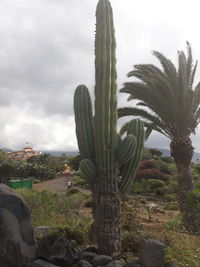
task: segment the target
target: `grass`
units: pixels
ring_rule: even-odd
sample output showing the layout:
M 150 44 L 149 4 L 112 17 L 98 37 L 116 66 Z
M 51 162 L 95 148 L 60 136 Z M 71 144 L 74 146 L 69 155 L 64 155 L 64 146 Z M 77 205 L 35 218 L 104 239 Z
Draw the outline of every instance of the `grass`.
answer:
M 148 214 L 145 207 L 147 202 L 143 197 L 141 202 L 139 197 L 136 202 L 130 195 L 125 201 L 123 208 L 121 219 L 122 247 L 122 256 L 128 261 L 136 255 L 141 240 L 145 238 L 154 238 L 159 240 L 166 245 L 166 262 L 172 261 L 179 265 L 181 264 L 186 266 L 195 267 L 200 266 L 200 237 L 184 233 L 178 215 L 178 211 L 171 210 L 164 214 L 157 213 L 151 215 L 152 219 L 150 222 L 148 219 Z M 84 246 L 94 244 L 93 225 L 93 221 L 91 213 L 91 202 L 91 196 L 85 196 L 81 193 L 67 194 L 65 195 L 53 193 L 46 191 L 36 192 L 38 191 L 22 189 L 18 191 L 19 193 L 24 199 L 30 209 L 34 227 L 41 225 L 46 225 L 57 228 L 60 233 L 68 238 L 76 240 L 79 246 Z M 163 203 L 163 207 L 167 204 L 165 203 Z M 169 206 L 173 204 L 170 202 Z

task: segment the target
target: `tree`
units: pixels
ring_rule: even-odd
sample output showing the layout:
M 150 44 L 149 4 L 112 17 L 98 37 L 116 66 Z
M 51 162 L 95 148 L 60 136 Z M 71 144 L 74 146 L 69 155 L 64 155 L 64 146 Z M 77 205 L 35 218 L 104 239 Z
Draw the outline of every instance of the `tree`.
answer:
M 200 232 L 200 215 L 187 206 L 187 198 L 188 194 L 194 187 L 193 181 L 190 170 L 191 161 L 194 149 L 191 142 L 190 135 L 195 133 L 195 129 L 200 121 L 200 83 L 194 86 L 194 79 L 197 66 L 197 62 L 193 64 L 191 45 L 187 41 L 187 55 L 182 51 L 178 51 L 178 68 L 172 62 L 161 53 L 154 51 L 153 54 L 160 62 L 162 69 L 150 64 L 145 64 L 135 65 L 133 71 L 128 73 L 128 77 L 135 77 L 140 81 L 126 82 L 120 92 L 130 94 L 128 100 L 134 99 L 139 101 L 136 107 L 131 107 L 119 108 L 118 113 L 119 117 L 134 115 L 143 118 L 146 126 L 159 132 L 167 137 L 171 140 L 170 146 L 171 150 L 171 154 L 174 158 L 177 167 L 179 187 L 178 193 L 180 208 L 185 226 L 189 231 Z
M 127 136 L 122 140 L 117 134 L 117 100 L 116 93 L 117 89 L 116 82 L 116 77 L 115 40 L 112 9 L 109 0 L 99 0 L 96 12 L 95 62 L 95 114 L 93 117 L 91 98 L 88 90 L 86 86 L 80 85 L 76 88 L 74 96 L 74 109 L 76 125 L 76 134 L 80 152 L 82 159 L 80 163 L 80 170 L 81 176 L 86 178 L 90 185 L 93 195 L 93 214 L 95 225 L 95 234 L 99 253 L 110 255 L 118 254 L 120 251 L 120 228 L 121 198 L 128 190 L 131 184 L 139 162 L 142 155 L 145 135 L 143 123 L 139 119 L 134 120 L 130 123 Z
M 163 153 L 157 149 L 155 148 L 152 148 L 148 149 L 154 157 L 158 157 L 159 159 L 160 155 L 161 157 Z

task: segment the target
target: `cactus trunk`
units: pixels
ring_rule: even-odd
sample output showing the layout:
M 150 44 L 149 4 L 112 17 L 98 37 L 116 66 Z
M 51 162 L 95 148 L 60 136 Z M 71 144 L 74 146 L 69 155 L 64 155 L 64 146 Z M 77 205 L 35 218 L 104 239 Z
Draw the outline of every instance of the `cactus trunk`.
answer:
M 120 251 L 120 233 L 119 229 L 120 207 L 120 201 L 117 180 L 117 165 L 114 158 L 116 145 L 116 132 L 117 112 L 116 108 L 117 104 L 116 97 L 116 68 L 115 49 L 116 45 L 115 41 L 112 10 L 109 1 L 105 0 L 100 0 L 97 7 L 96 16 L 95 63 L 95 113 L 94 126 L 95 140 L 96 160 L 99 170 L 97 181 L 95 185 L 94 196 L 95 194 L 95 225 L 98 248 L 101 253 L 111 255 Z

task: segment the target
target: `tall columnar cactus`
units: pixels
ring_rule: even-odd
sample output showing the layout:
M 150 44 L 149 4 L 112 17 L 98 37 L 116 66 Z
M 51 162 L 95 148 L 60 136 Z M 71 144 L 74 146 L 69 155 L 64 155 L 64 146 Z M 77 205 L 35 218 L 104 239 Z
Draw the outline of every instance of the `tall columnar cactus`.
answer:
M 132 181 L 142 154 L 144 141 L 144 130 L 143 123 L 137 119 L 132 121 L 126 137 L 122 140 L 117 136 L 116 125 L 117 121 L 116 74 L 116 65 L 115 50 L 116 46 L 114 32 L 112 9 L 108 0 L 99 0 L 96 12 L 96 27 L 95 50 L 95 116 L 92 115 L 92 108 L 90 96 L 87 88 L 83 85 L 77 86 L 74 97 L 74 105 L 76 128 L 76 134 L 81 155 L 83 159 L 80 164 L 80 171 L 83 176 L 89 180 L 93 194 L 93 211 L 98 249 L 103 253 L 111 255 L 120 251 L 120 232 L 119 223 L 121 207 L 120 199 L 128 190 Z

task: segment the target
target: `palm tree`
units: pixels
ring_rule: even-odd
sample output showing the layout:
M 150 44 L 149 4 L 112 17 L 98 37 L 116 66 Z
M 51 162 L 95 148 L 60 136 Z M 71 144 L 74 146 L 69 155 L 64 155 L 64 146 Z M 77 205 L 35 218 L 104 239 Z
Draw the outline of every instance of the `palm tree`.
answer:
M 133 71 L 128 73 L 128 77 L 134 77 L 139 80 L 125 83 L 123 88 L 119 91 L 130 94 L 128 100 L 139 100 L 136 107 L 131 107 L 119 108 L 118 113 L 119 117 L 134 115 L 143 118 L 150 130 L 154 129 L 167 137 L 171 140 L 170 146 L 171 154 L 174 158 L 177 167 L 179 188 L 178 193 L 179 202 L 184 224 L 187 230 L 195 232 L 200 232 L 200 215 L 187 204 L 188 193 L 195 188 L 193 182 L 190 170 L 190 166 L 193 154 L 193 148 L 190 137 L 191 134 L 195 134 L 195 129 L 200 121 L 200 82 L 195 86 L 193 86 L 195 73 L 197 66 L 197 61 L 193 64 L 191 45 L 187 41 L 187 55 L 182 51 L 178 51 L 178 68 L 167 58 L 161 53 L 154 51 L 153 54 L 159 60 L 162 67 L 161 69 L 151 64 L 145 64 L 135 65 Z M 126 129 L 125 125 L 122 131 Z

